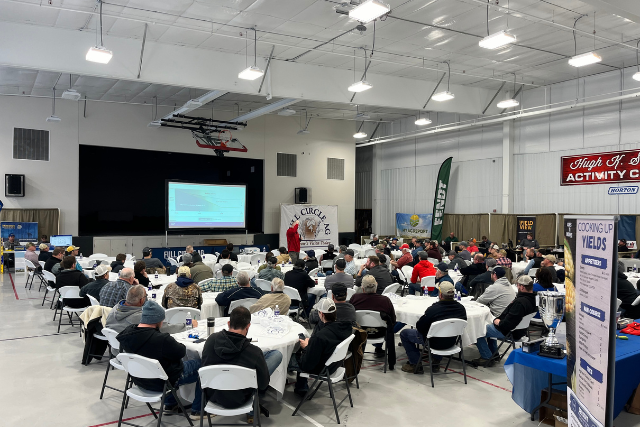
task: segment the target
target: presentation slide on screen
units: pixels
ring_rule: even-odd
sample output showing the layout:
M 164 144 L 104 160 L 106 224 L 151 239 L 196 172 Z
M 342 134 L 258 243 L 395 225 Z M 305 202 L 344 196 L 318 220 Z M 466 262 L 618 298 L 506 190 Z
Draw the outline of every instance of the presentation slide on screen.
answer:
M 245 228 L 246 220 L 245 216 L 246 206 L 246 185 L 223 185 L 168 182 L 168 228 Z

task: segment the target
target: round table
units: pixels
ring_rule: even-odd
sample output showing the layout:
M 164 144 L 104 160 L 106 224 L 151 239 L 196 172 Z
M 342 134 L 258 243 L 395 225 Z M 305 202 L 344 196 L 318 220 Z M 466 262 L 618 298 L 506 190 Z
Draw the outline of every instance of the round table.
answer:
M 467 326 L 462 337 L 462 342 L 465 347 L 476 343 L 477 339 L 486 335 L 486 325 L 491 324 L 494 318 L 491 313 L 489 308 L 476 302 L 468 300 L 460 302 L 465 306 L 467 314 Z M 396 314 L 397 321 L 408 325 L 415 326 L 420 318 L 431 305 L 438 301 L 437 297 L 411 296 L 401 298 L 393 298 L 392 300 Z
M 283 395 L 286 383 L 288 363 L 294 350 L 299 342 L 298 334 L 302 333 L 306 336 L 310 336 L 303 326 L 293 321 L 287 316 L 280 316 L 289 327 L 289 331 L 286 335 L 279 337 L 273 337 L 266 334 L 266 330 L 261 324 L 259 319 L 252 315 L 252 322 L 247 337 L 252 339 L 252 343 L 260 348 L 263 352 L 271 350 L 277 350 L 281 352 L 283 357 L 282 362 L 271 376 L 270 381 L 270 386 L 278 392 L 278 399 Z M 176 340 L 187 347 L 187 357 L 190 359 L 202 357 L 202 353 L 205 343 L 193 343 L 194 340 L 188 338 L 188 332 L 183 332 L 172 335 Z M 214 333 L 228 329 L 227 323 L 230 319 L 227 317 L 216 318 Z M 201 338 L 206 337 L 206 320 L 192 331 L 198 333 Z M 181 389 L 181 394 L 186 397 L 184 392 Z

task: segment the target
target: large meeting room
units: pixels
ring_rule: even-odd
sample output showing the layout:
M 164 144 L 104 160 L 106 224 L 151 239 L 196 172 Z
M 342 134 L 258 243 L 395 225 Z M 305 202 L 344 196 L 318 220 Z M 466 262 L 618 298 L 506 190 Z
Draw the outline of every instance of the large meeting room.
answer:
M 0 176 L 0 304 L 1 426 L 98 427 L 180 427 L 238 425 L 273 427 L 388 426 L 639 427 L 640 415 L 640 0 L 0 0 Z

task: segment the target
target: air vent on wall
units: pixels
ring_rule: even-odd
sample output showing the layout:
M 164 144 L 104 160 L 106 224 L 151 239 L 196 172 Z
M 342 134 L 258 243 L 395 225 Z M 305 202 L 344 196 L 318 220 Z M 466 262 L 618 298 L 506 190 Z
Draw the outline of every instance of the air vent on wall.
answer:
M 49 161 L 49 131 L 19 128 L 14 128 L 13 151 L 13 159 L 38 160 L 45 161 Z
M 327 158 L 327 179 L 344 180 L 344 159 L 332 158 Z
M 294 154 L 281 153 L 277 153 L 277 176 L 297 177 L 297 156 Z

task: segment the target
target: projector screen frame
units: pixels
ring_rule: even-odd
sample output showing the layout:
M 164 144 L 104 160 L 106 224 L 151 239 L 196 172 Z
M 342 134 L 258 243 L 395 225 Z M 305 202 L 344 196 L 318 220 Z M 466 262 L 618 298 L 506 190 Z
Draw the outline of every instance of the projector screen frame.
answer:
M 243 182 L 235 183 L 200 182 L 186 180 L 172 179 L 165 179 L 165 232 L 169 234 L 177 232 L 179 234 L 210 233 L 211 231 L 222 232 L 228 232 L 237 233 L 243 231 L 248 232 L 247 221 L 248 193 L 249 185 Z M 236 187 L 240 186 L 244 186 L 245 190 L 244 219 L 244 227 L 179 227 L 169 228 L 169 202 L 168 204 L 169 183 L 204 185 L 226 186 L 228 187 L 232 186 Z

